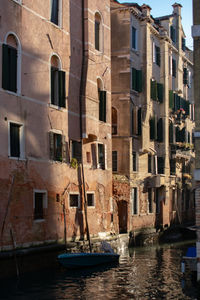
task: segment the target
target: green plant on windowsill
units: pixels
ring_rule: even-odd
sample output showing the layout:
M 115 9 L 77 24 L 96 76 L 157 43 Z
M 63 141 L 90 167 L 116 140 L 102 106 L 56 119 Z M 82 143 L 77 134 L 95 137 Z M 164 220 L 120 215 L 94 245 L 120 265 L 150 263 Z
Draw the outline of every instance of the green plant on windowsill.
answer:
M 78 167 L 78 162 L 76 158 L 72 158 L 70 164 L 71 167 L 75 169 L 79 168 Z

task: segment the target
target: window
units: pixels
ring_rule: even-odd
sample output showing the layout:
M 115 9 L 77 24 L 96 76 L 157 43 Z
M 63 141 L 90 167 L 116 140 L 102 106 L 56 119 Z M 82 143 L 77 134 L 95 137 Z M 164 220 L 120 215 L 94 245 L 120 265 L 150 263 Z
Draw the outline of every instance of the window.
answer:
M 99 120 L 105 122 L 106 122 L 106 91 L 104 91 L 100 90 L 99 93 Z
M 46 191 L 34 190 L 34 201 L 33 205 L 34 211 L 34 219 L 37 220 L 44 219 L 44 209 L 47 208 L 47 193 Z
M 158 174 L 164 174 L 165 172 L 165 161 L 164 157 L 157 157 L 158 169 Z
M 82 146 L 81 142 L 76 141 L 72 141 L 71 146 L 71 157 L 77 159 L 78 162 L 81 162 L 82 158 Z
M 155 140 L 157 136 L 157 130 L 156 121 L 155 117 L 151 117 L 149 121 L 150 138 L 150 140 Z
M 172 59 L 172 76 L 175 77 L 176 77 L 176 60 L 174 59 Z
M 183 68 L 183 83 L 184 85 L 188 85 L 188 76 L 189 78 L 188 69 L 187 68 Z
M 101 17 L 99 13 L 96 13 L 95 16 L 95 49 L 99 51 L 102 51 L 102 22 Z
M 163 142 L 163 120 L 164 119 L 160 118 L 157 123 L 157 141 L 159 142 Z
M 169 125 L 169 143 L 172 144 L 174 143 L 174 126 L 172 122 L 170 122 Z
M 131 38 L 132 45 L 131 45 L 133 50 L 134 48 L 136 51 L 137 47 L 137 33 L 136 28 L 132 26 L 132 31 L 131 29 L 132 35 L 132 40 Z
M 134 90 L 138 92 L 142 92 L 142 72 L 141 70 L 137 70 L 134 68 L 132 68 L 132 90 Z
M 155 62 L 159 67 L 160 65 L 161 60 L 160 57 L 160 47 L 156 46 L 155 47 Z
M 132 212 L 135 216 L 136 215 L 138 214 L 138 203 L 137 188 L 135 187 L 133 188 L 132 189 Z
M 117 151 L 112 151 L 112 170 L 113 172 L 117 172 L 118 167 L 117 169 L 118 166 L 117 165 Z
M 171 24 L 170 29 L 170 35 L 171 39 L 175 44 L 176 40 L 176 30 Z
M 55 161 L 65 161 L 66 159 L 66 147 L 65 136 L 61 135 L 63 134 L 52 132 L 49 133 L 50 147 L 50 159 L 54 160 Z
M 24 142 L 23 129 L 23 125 L 21 124 L 9 122 L 9 156 L 12 157 L 23 158 L 24 156 Z
M 112 133 L 113 135 L 117 134 L 117 111 L 113 106 L 112 108 Z
M 51 0 L 51 22 L 57 25 L 59 25 L 59 0 Z
M 104 145 L 102 144 L 98 144 L 98 167 L 102 169 L 105 169 L 105 152 Z
M 137 153 L 133 151 L 132 154 L 132 169 L 133 171 L 137 171 L 138 169 L 137 162 L 138 164 L 137 159 Z
M 65 80 L 65 72 L 60 70 L 59 69 L 58 64 L 59 66 L 59 62 L 57 57 L 53 56 L 52 58 L 51 73 L 51 104 L 61 107 L 66 107 L 66 99 Z M 53 66 L 53 61 L 54 63 L 57 66 Z
M 9 34 L 6 40 L 6 43 L 2 45 L 2 88 L 4 89 L 15 93 L 20 92 L 20 76 L 18 75 L 20 72 L 20 60 L 21 62 L 20 47 L 19 42 L 16 37 L 12 34 Z
M 152 189 L 150 188 L 148 188 L 148 211 L 149 213 L 153 213 L 153 208 L 152 193 Z
M 79 194 L 70 194 L 69 197 L 69 205 L 70 207 L 74 207 L 78 208 L 79 206 L 80 197 Z
M 163 101 L 163 99 L 164 87 L 162 83 L 159 83 L 152 79 L 151 80 L 151 99 L 153 99 L 155 101 L 159 101 L 161 104 Z
M 185 38 L 182 37 L 182 50 L 185 51 L 186 49 L 186 42 Z
M 138 108 L 137 115 L 137 135 L 140 136 L 141 136 L 142 132 L 142 109 L 140 108 Z
M 176 175 L 176 160 L 174 159 L 170 159 L 170 175 Z
M 94 193 L 87 193 L 87 206 L 90 207 L 94 207 L 95 206 L 94 199 Z

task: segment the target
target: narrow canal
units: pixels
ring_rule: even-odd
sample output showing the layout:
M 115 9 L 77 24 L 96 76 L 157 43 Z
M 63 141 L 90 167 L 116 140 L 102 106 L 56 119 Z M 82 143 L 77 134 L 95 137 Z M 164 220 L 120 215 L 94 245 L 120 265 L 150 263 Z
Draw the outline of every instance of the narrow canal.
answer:
M 60 267 L 55 261 L 50 268 L 44 267 L 38 271 L 22 273 L 19 280 L 15 278 L 0 279 L 0 299 L 40 300 L 67 299 L 87 299 L 91 300 L 106 299 L 184 299 L 200 299 L 200 292 L 191 273 L 184 277 L 181 271 L 181 258 L 185 253 L 188 245 L 173 244 L 161 247 L 136 248 L 122 251 L 119 264 L 111 267 L 106 266 L 84 270 L 68 271 Z

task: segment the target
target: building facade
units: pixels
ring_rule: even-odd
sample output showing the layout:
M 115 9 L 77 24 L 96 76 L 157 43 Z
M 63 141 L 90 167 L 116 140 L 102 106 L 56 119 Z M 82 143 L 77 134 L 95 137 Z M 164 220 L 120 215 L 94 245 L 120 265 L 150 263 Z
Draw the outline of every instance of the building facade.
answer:
M 199 118 L 200 105 L 199 101 L 200 97 L 200 90 L 199 85 L 200 75 L 199 71 L 200 63 L 200 20 L 199 16 L 200 12 L 200 4 L 198 0 L 193 0 L 193 25 L 192 30 L 194 49 L 194 84 L 195 116 L 195 156 L 196 154 L 195 161 L 195 167 L 194 178 L 196 182 L 195 196 L 196 206 L 196 215 L 197 237 L 197 241 L 196 245 L 197 249 L 197 278 L 200 282 L 200 190 L 199 186 L 200 182 L 200 156 L 199 152 L 200 146 L 200 116 Z
M 0 30 L 0 64 L 2 71 L 0 75 L 0 96 L 1 108 L 0 135 L 1 139 L 0 156 L 0 206 L 1 250 L 13 248 L 13 242 L 18 247 L 22 247 L 63 240 L 82 238 L 86 235 L 87 227 L 85 216 L 84 203 L 88 205 L 87 214 L 90 234 L 95 235 L 100 232 L 110 232 L 112 225 L 112 214 L 113 210 L 112 195 L 111 127 L 110 28 L 110 1 L 72 0 L 33 1 L 27 0 L 2 0 L 0 6 L 1 23 Z
M 194 107 L 192 78 L 193 74 L 192 52 L 185 46 L 185 36 L 181 22 L 181 5 L 174 3 L 172 15 L 155 18 L 151 16 L 151 8 L 147 5 L 140 6 L 136 3 L 127 3 L 121 4 L 117 1 L 111 0 L 111 23 L 112 33 L 111 37 L 112 93 L 112 131 L 113 145 L 112 150 L 113 172 L 113 199 L 117 202 L 119 223 L 119 232 L 137 231 L 142 228 L 155 228 L 165 227 L 173 224 L 194 221 L 194 198 L 192 190 L 193 180 L 191 175 L 194 167 L 194 157 L 192 136 L 194 125 Z

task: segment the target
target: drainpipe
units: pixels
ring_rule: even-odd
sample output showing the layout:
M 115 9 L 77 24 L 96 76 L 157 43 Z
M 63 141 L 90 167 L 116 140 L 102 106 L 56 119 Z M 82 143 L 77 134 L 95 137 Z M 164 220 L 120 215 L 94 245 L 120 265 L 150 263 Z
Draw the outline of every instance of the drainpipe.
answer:
M 82 0 L 82 55 L 81 74 L 80 89 L 79 94 L 79 98 L 80 118 L 80 131 L 81 151 L 81 163 L 82 183 L 82 192 L 83 192 L 85 220 L 86 225 L 87 239 L 89 243 L 89 248 L 91 253 L 92 252 L 91 245 L 89 230 L 88 222 L 87 217 L 87 202 L 85 186 L 84 168 L 83 163 L 83 133 L 82 114 L 82 101 L 83 97 L 85 94 L 85 86 L 84 88 L 85 80 L 85 34 L 85 30 L 84 11 L 85 7 L 84 2 L 84 0 Z

